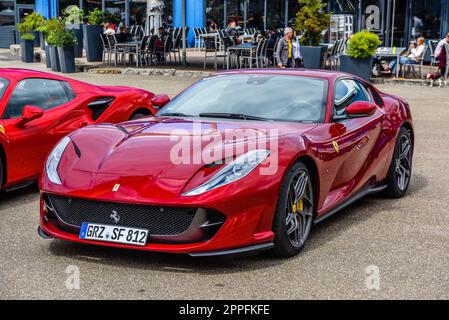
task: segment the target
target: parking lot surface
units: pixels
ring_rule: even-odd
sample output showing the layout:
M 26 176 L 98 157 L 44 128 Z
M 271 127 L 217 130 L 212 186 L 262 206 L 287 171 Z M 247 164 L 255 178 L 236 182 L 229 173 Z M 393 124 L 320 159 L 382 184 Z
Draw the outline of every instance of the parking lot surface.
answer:
M 408 195 L 400 200 L 387 200 L 377 197 L 371 197 L 360 201 L 314 228 L 309 243 L 299 256 L 284 261 L 265 254 L 236 259 L 197 259 L 183 256 L 146 253 L 87 246 L 39 238 L 36 231 L 39 219 L 38 203 L 39 195 L 36 186 L 0 195 L 0 299 L 316 299 L 353 299 L 358 298 L 381 299 L 424 299 L 449 298 L 449 124 L 449 89 L 430 88 L 408 85 L 379 86 L 384 91 L 405 97 L 410 103 L 415 122 L 416 140 L 413 177 Z M 114 75 L 92 75 L 85 73 L 70 75 L 74 78 L 98 84 L 135 86 L 159 93 L 176 94 L 195 80 L 190 78 L 130 76 Z M 79 270 L 80 280 L 79 289 L 66 285 L 72 270 Z M 379 287 L 373 288 L 370 276 L 379 274 Z M 0 59 L 0 68 L 8 64 Z

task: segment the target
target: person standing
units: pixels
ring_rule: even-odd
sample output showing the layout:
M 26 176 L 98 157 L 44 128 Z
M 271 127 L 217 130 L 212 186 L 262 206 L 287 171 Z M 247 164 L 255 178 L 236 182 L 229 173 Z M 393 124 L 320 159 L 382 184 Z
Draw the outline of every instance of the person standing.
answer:
M 296 69 L 301 67 L 303 63 L 302 62 L 303 58 L 301 52 L 300 37 L 297 35 L 295 35 L 295 36 L 292 43 L 293 47 L 293 57 Z
M 277 47 L 275 51 L 275 55 L 277 66 L 280 68 L 295 68 L 295 62 L 293 54 L 293 45 L 292 41 L 293 35 L 293 28 L 286 28 L 284 31 L 284 36 L 279 42 Z

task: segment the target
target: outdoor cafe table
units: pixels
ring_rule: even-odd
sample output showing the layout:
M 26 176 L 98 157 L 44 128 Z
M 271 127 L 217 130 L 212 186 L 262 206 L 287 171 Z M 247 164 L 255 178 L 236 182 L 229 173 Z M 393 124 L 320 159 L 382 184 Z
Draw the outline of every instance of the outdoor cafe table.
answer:
M 227 47 L 227 69 L 229 69 L 229 65 L 230 51 L 239 52 L 242 54 L 243 52 L 247 52 L 249 53 L 250 61 L 250 68 L 252 68 L 252 62 L 253 54 L 257 47 L 258 46 L 250 43 L 245 43 L 243 44 Z
M 133 48 L 137 51 L 134 52 L 139 53 L 140 43 L 139 41 L 131 41 L 129 42 L 122 42 L 124 43 L 117 42 L 115 45 L 117 49 L 120 48 L 122 48 L 124 53 L 131 51 L 129 50 Z M 136 66 L 139 67 L 139 59 L 136 59 Z M 115 65 L 117 65 L 117 55 L 115 55 Z
M 404 47 L 397 47 L 395 53 L 393 47 L 381 47 L 376 50 L 375 56 L 378 58 L 396 58 L 397 60 L 396 74 L 396 78 L 400 77 L 399 76 L 400 64 L 400 56 L 408 49 Z
M 214 32 L 216 33 L 212 33 L 200 34 L 199 37 L 204 41 L 202 41 L 204 44 L 206 39 L 210 39 L 214 41 L 215 41 L 215 48 L 219 47 L 218 46 L 219 39 L 219 35 L 218 32 Z

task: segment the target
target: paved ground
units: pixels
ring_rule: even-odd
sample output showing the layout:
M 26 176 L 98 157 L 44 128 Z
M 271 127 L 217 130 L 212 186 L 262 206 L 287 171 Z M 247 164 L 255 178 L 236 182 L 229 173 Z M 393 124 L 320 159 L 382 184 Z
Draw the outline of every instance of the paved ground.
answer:
M 38 192 L 36 187 L 1 195 L 0 205 L 0 299 L 22 298 L 41 299 L 95 299 L 100 298 L 135 299 L 234 299 L 238 299 L 369 298 L 380 299 L 415 298 L 422 299 L 449 298 L 449 187 L 449 174 L 447 168 L 449 161 L 449 110 L 448 89 L 441 89 L 402 85 L 394 85 L 380 89 L 408 98 L 415 118 L 417 138 L 414 173 L 409 194 L 401 200 L 365 199 L 347 209 L 315 228 L 308 245 L 300 256 L 287 260 L 277 260 L 265 255 L 261 255 L 235 260 L 208 260 L 168 255 L 141 253 L 84 246 L 40 239 L 36 233 L 38 221 Z M 75 74 L 74 78 L 100 84 L 132 85 L 173 95 L 189 84 L 191 79 L 161 78 Z M 80 290 L 67 290 L 66 282 L 71 265 L 80 269 Z M 369 290 L 365 283 L 372 270 L 380 272 L 380 290 Z M 8 65 L 0 56 L 0 66 Z

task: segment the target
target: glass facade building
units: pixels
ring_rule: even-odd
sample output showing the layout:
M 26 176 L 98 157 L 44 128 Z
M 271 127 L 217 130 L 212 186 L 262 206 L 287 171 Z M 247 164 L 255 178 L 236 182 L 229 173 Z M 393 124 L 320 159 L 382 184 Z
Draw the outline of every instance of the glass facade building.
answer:
M 354 32 L 363 29 L 369 29 L 379 34 L 387 45 L 406 45 L 409 40 L 422 35 L 428 39 L 437 39 L 442 38 L 443 34 L 449 31 L 449 0 L 325 0 L 328 11 L 337 14 L 352 15 L 354 23 Z M 242 27 L 252 27 L 260 29 L 267 29 L 270 25 L 279 28 L 293 25 L 296 13 L 299 8 L 297 0 L 186 0 L 187 10 L 187 24 L 190 28 L 206 26 L 208 20 L 215 20 L 220 26 L 224 27 L 230 19 L 238 20 Z M 47 17 L 59 16 L 69 5 L 76 5 L 88 12 L 94 8 L 99 8 L 109 13 L 110 19 L 128 25 L 139 24 L 144 25 L 147 7 L 147 0 L 0 0 L 0 46 L 8 47 L 10 43 L 14 43 L 13 31 L 15 27 L 27 13 L 35 10 Z M 182 16 L 181 12 L 182 0 L 164 0 L 165 7 L 163 22 L 168 26 L 181 26 Z M 189 43 L 192 44 L 193 35 L 189 34 Z

